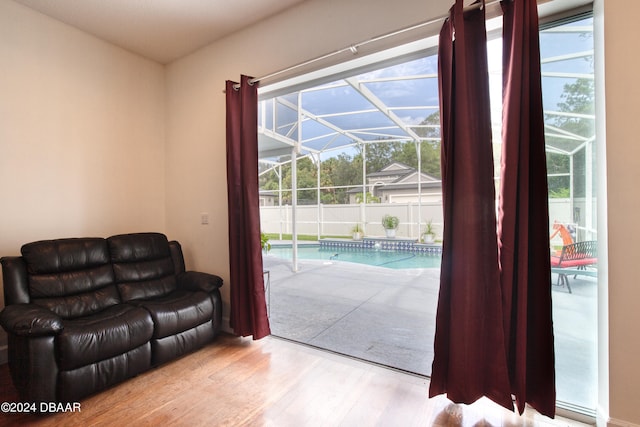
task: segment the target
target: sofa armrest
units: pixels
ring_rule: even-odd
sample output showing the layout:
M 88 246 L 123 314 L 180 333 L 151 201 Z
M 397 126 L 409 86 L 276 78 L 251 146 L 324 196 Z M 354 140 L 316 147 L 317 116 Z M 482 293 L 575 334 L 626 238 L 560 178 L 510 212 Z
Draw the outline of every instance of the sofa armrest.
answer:
M 8 332 L 20 336 L 31 337 L 51 335 L 56 335 L 63 330 L 64 327 L 61 318 L 51 311 L 43 307 L 32 304 L 14 304 L 4 308 L 0 315 L 0 325 Z
M 20 304 L 25 304 L 30 303 L 30 297 L 28 287 L 27 268 L 23 257 L 19 256 L 1 257 L 0 262 L 2 269 L 4 287 L 5 305 Z
M 223 279 L 216 275 L 202 272 L 192 271 L 187 271 L 177 276 L 177 284 L 179 288 L 195 291 L 198 290 L 204 291 L 209 293 L 219 288 L 223 285 Z

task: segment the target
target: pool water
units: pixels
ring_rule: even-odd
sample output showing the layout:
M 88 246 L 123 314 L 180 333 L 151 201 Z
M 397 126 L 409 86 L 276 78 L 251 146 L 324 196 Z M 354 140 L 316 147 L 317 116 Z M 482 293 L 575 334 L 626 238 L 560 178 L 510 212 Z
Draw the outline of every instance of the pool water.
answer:
M 383 250 L 367 249 L 323 248 L 318 245 L 298 246 L 298 259 L 305 260 L 319 260 L 348 262 L 397 269 L 424 268 L 440 268 L 441 255 Z M 274 244 L 269 252 L 270 255 L 274 255 L 280 258 L 287 259 L 292 259 L 292 246 L 275 246 Z

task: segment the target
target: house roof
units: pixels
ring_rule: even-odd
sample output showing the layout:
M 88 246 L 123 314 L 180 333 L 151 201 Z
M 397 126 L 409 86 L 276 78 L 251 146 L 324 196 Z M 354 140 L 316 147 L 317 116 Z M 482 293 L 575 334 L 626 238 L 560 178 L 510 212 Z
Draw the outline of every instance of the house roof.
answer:
M 382 180 L 386 178 L 395 178 L 391 181 L 384 182 L 385 185 L 390 185 L 389 189 L 399 189 L 418 188 L 418 177 L 420 174 L 420 188 L 439 188 L 441 185 L 441 180 L 425 173 L 420 173 L 414 168 L 400 162 L 392 162 L 379 171 L 367 174 L 367 186 L 375 185 L 377 180 Z M 346 192 L 352 194 L 361 192 L 361 188 L 352 188 Z
M 396 183 L 409 182 L 417 183 L 418 171 L 414 168 L 400 162 L 393 162 L 383 168 L 379 171 L 367 174 L 367 179 L 379 178 L 380 179 L 387 177 L 398 177 L 392 182 Z M 422 182 L 429 181 L 439 181 L 439 179 L 423 172 L 420 173 Z

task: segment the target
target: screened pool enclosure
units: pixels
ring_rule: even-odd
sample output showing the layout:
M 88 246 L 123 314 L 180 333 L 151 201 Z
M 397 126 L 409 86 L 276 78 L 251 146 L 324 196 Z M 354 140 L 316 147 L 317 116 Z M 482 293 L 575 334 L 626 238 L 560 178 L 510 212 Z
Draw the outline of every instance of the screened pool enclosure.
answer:
M 325 76 L 319 83 L 274 97 L 262 96 L 259 108 L 259 145 L 262 231 L 284 237 L 294 235 L 350 237 L 353 226 L 358 225 L 370 236 L 383 235 L 381 216 L 390 213 L 401 218 L 397 236 L 418 239 L 427 222 L 432 222 L 437 234 L 442 225 L 442 209 L 440 189 L 440 133 L 436 47 L 412 54 L 408 59 L 393 59 L 354 75 Z M 592 18 L 584 18 L 543 28 L 540 35 L 551 221 L 571 224 L 579 240 L 596 240 L 595 143 L 593 92 L 593 57 Z M 488 43 L 496 188 L 499 184 L 501 110 L 501 41 L 495 38 Z

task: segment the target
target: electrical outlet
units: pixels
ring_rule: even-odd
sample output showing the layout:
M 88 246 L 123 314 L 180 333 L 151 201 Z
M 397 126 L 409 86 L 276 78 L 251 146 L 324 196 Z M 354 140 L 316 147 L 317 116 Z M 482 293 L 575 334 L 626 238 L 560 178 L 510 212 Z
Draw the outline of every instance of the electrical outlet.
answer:
M 206 212 L 202 213 L 201 214 L 201 223 L 202 225 L 206 225 L 209 224 L 209 214 Z

